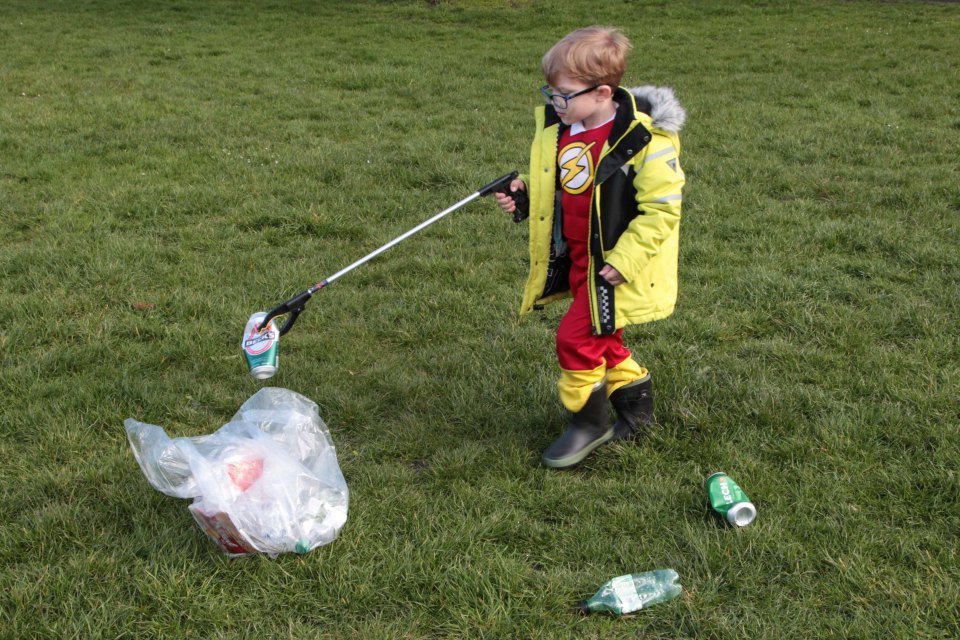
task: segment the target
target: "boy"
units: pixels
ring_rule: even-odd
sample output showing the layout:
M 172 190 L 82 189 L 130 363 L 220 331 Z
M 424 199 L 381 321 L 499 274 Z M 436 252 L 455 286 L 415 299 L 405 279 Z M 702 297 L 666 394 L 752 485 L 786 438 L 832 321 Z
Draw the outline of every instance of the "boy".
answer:
M 530 174 L 512 182 L 510 191 L 526 190 L 529 200 L 531 270 L 523 296 L 521 315 L 547 302 L 573 295 L 573 300 L 557 329 L 556 350 L 561 372 L 558 386 L 561 401 L 572 414 L 567 430 L 542 453 L 547 467 L 562 468 L 577 464 L 607 440 L 633 438 L 642 426 L 654 423 L 652 381 L 649 372 L 633 359 L 622 338 L 623 327 L 664 318 L 673 312 L 676 298 L 679 226 L 684 175 L 679 164 L 678 135 L 686 115 L 669 88 L 643 87 L 629 90 L 619 87 L 631 45 L 621 30 L 591 26 L 568 34 L 546 53 L 541 64 L 547 84 L 541 89 L 548 103 L 535 111 L 537 129 L 531 151 Z M 498 205 L 510 214 L 517 204 L 509 194 L 497 194 Z M 617 422 L 610 427 L 607 398 L 617 413 Z

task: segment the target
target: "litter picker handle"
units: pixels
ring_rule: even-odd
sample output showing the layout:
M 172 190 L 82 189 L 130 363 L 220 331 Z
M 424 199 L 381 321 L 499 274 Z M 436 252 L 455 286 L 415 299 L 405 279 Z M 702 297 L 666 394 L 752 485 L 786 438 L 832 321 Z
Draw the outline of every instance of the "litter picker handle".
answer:
M 490 193 L 501 193 L 513 199 L 515 204 L 515 209 L 513 213 L 513 219 L 515 223 L 520 223 L 529 216 L 529 197 L 525 190 L 519 189 L 515 191 L 511 189 L 511 185 L 514 179 L 518 178 L 518 172 L 514 171 L 492 182 L 480 190 L 480 195 L 486 195 Z
M 517 171 L 513 171 L 495 180 L 476 191 L 479 196 L 485 196 L 495 192 L 505 193 L 510 194 L 509 188 L 512 181 L 517 178 L 519 174 Z
M 515 223 L 519 223 L 529 217 L 529 198 L 527 193 L 524 189 L 519 189 L 515 191 L 510 191 L 508 186 L 508 191 L 504 192 L 505 194 L 513 199 L 515 204 L 515 209 L 513 213 L 513 220 Z

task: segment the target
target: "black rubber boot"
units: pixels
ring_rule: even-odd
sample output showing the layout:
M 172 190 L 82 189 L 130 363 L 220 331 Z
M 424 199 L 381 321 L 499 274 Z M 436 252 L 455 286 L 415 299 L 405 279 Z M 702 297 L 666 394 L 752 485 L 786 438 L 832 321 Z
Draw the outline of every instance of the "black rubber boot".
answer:
M 565 468 L 578 464 L 599 446 L 612 439 L 614 431 L 609 423 L 608 404 L 605 388 L 602 386 L 592 392 L 585 406 L 578 412 L 573 414 L 565 432 L 546 449 L 542 456 L 545 466 L 553 468 Z
M 653 392 L 652 379 L 648 377 L 642 381 L 629 384 L 614 391 L 610 398 L 618 417 L 614 425 L 614 433 L 613 440 L 634 439 L 641 431 L 645 427 L 655 424 L 653 409 Z

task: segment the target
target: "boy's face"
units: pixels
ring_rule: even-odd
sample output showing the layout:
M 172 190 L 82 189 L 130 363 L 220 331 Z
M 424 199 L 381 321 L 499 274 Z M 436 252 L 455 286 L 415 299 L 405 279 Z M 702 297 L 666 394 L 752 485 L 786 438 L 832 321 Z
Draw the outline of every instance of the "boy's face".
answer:
M 602 85 L 591 91 L 587 91 L 569 100 L 554 100 L 552 104 L 561 120 L 566 126 L 581 121 L 591 122 L 595 116 L 602 114 L 606 119 L 611 97 L 611 91 L 607 85 Z M 550 85 L 552 93 L 569 95 L 590 89 L 592 86 L 561 73 L 555 77 L 555 84 Z

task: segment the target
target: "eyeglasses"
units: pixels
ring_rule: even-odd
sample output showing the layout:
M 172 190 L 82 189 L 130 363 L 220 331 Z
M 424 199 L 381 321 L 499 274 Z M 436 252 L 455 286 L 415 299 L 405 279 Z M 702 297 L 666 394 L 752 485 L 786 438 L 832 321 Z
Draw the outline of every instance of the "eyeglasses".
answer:
M 546 102 L 551 103 L 555 108 L 562 109 L 566 109 L 573 98 L 596 90 L 600 85 L 595 85 L 585 89 L 568 94 L 556 93 L 551 93 L 549 85 L 543 85 L 540 90 L 545 98 Z

